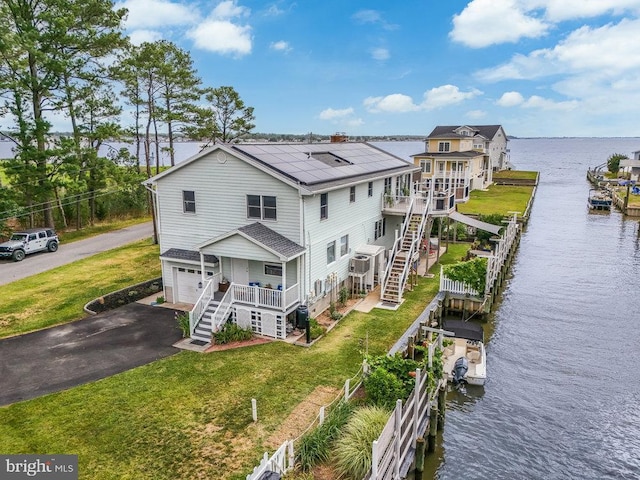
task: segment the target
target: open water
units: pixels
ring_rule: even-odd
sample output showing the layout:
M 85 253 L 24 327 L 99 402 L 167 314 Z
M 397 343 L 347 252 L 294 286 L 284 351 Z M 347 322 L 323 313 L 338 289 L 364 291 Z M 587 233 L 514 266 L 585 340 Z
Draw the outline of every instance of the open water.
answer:
M 422 479 L 640 479 L 640 249 L 639 220 L 624 218 L 619 212 L 591 213 L 587 207 L 589 184 L 586 179 L 586 169 L 604 162 L 613 153 L 627 154 L 640 149 L 640 138 L 518 139 L 510 141 L 511 161 L 519 169 L 540 171 L 541 176 L 529 223 L 524 232 L 501 303 L 486 324 L 488 378 L 484 387 L 448 393 L 446 424 L 436 453 L 429 458 Z
M 640 148 L 640 138 L 554 138 L 550 139 L 515 139 L 509 142 L 512 163 L 519 169 L 540 171 L 541 178 L 529 223 L 524 233 L 500 304 L 484 326 L 488 357 L 488 380 L 483 388 L 467 387 L 465 393 L 452 391 L 448 394 L 446 423 L 435 454 L 428 457 L 423 479 L 640 479 L 640 247 L 639 220 L 625 219 L 619 212 L 593 213 L 587 209 L 588 186 L 586 169 L 602 163 L 614 152 L 629 155 Z M 379 146 L 405 158 L 425 150 L 422 142 L 375 142 Z M 197 144 L 178 144 L 178 162 L 199 151 Z M 6 149 L 10 146 L 0 141 L 0 159 Z

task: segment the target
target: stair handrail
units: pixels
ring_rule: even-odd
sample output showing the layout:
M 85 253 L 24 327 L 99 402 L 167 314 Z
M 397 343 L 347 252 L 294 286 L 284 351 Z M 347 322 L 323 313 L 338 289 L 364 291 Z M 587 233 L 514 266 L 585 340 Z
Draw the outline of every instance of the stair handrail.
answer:
M 401 233 L 395 241 L 388 259 L 385 272 L 383 279 L 381 291 L 381 297 L 384 297 L 391 271 L 392 266 L 396 256 L 401 247 L 402 241 L 410 223 L 410 220 L 413 209 L 415 199 L 415 195 L 411 194 L 410 200 L 406 215 L 401 228 Z
M 202 292 L 189 313 L 189 321 L 190 335 L 193 334 L 197 325 L 206 311 L 206 307 L 214 296 L 213 288 L 214 278 L 211 278 L 205 281 Z
M 230 310 L 234 302 L 234 283 L 231 283 L 227 291 L 216 308 L 211 317 L 212 321 L 212 332 L 217 332 L 222 326 L 226 321 Z

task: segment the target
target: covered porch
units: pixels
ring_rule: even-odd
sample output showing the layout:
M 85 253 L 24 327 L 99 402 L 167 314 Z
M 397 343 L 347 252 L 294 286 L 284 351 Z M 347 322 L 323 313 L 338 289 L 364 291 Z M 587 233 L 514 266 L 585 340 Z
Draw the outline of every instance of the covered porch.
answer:
M 191 334 L 198 328 L 198 332 L 202 332 L 204 323 L 208 331 L 217 331 L 232 314 L 239 325 L 261 331 L 261 318 L 276 318 L 280 321 L 300 303 L 302 297 L 303 259 L 306 249 L 260 223 L 254 223 L 231 231 L 196 246 L 204 262 L 205 256 L 215 255 L 219 263 L 219 270 L 209 277 L 202 279 L 203 289 L 190 314 Z

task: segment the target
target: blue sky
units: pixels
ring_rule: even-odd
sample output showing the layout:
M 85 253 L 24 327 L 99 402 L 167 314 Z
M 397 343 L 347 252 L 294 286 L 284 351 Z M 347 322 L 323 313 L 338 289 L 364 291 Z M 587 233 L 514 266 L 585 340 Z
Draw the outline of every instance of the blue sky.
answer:
M 270 1 L 230 0 L 218 1 L 126 0 L 116 4 L 129 10 L 125 28 L 135 43 L 165 38 L 191 53 L 202 80 L 208 86 L 232 85 L 255 111 L 257 132 L 330 134 L 341 130 L 351 135 L 427 134 L 438 124 L 502 124 L 508 134 L 519 136 L 640 136 L 640 0 L 447 0 L 359 1 L 337 0 L 311 1 Z

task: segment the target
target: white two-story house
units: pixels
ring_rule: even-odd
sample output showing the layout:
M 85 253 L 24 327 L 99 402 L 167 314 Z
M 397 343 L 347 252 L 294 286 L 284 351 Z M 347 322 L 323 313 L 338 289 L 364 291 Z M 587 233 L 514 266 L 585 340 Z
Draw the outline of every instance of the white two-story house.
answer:
M 386 270 L 388 252 L 392 248 L 408 212 L 387 209 L 389 195 L 408 190 L 418 167 L 366 143 L 272 144 L 217 145 L 144 182 L 154 195 L 160 246 L 164 292 L 167 302 L 194 304 L 191 314 L 192 337 L 208 341 L 212 333 L 230 318 L 243 327 L 251 327 L 255 333 L 285 339 L 288 325 L 300 305 L 307 306 L 311 317 L 327 307 L 335 292 L 357 278 L 358 289 L 371 288 L 380 281 Z

